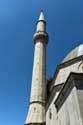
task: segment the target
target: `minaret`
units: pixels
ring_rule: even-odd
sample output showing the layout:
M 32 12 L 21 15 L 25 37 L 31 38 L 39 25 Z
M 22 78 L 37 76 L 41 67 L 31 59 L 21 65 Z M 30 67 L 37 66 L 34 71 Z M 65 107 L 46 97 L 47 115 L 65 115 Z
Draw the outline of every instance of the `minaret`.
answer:
M 41 11 L 40 16 L 37 22 L 37 26 L 36 33 L 35 33 L 33 38 L 35 47 L 34 54 L 33 70 L 32 79 L 31 93 L 30 102 L 29 110 L 28 115 L 26 119 L 26 123 L 24 124 L 29 125 L 27 124 L 32 125 L 45 125 L 45 112 L 46 96 L 46 45 L 48 40 L 48 36 L 46 32 L 46 23 L 43 13 L 43 11 Z

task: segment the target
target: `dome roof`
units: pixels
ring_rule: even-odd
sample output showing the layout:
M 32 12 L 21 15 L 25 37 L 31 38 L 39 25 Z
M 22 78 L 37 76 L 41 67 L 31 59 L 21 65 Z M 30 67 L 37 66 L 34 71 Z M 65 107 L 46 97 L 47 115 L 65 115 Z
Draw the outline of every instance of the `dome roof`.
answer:
M 80 56 L 83 55 L 83 44 L 80 45 L 75 48 L 66 56 L 62 62 L 64 63 L 65 62 L 75 58 Z

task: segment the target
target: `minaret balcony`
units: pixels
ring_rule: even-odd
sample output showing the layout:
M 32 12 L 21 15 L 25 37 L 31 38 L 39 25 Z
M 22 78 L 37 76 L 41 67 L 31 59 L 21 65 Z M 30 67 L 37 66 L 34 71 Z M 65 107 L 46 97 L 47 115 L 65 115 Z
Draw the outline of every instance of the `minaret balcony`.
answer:
M 34 42 L 35 43 L 39 41 L 41 41 L 47 44 L 48 42 L 48 34 L 46 32 L 40 31 L 38 31 L 34 34 L 33 38 Z

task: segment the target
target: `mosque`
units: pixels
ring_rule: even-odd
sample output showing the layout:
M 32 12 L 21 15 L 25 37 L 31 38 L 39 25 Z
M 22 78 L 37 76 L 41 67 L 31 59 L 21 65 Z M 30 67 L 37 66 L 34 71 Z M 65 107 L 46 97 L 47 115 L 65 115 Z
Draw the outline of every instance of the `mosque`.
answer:
M 29 109 L 28 114 L 26 118 L 25 125 L 83 125 L 83 44 L 80 45 L 71 51 L 63 60 L 57 67 L 55 72 L 53 78 L 49 80 L 46 79 L 46 47 L 48 43 L 48 35 L 46 31 L 46 22 L 44 17 L 43 10 L 40 14 L 40 16 L 37 22 L 37 27 L 36 32 L 33 37 L 35 49 L 34 50 L 34 58 L 33 67 L 31 92 Z

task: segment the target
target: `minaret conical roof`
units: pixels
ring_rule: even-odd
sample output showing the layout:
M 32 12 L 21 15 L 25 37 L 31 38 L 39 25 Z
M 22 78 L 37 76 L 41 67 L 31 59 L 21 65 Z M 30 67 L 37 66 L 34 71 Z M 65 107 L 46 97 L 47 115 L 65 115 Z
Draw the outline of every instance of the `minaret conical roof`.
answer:
M 40 15 L 38 21 L 42 21 L 41 20 L 45 21 L 45 19 L 44 15 L 43 10 L 41 10 Z

